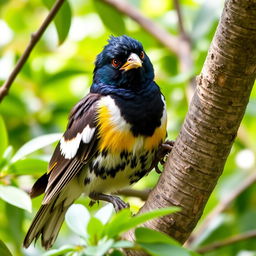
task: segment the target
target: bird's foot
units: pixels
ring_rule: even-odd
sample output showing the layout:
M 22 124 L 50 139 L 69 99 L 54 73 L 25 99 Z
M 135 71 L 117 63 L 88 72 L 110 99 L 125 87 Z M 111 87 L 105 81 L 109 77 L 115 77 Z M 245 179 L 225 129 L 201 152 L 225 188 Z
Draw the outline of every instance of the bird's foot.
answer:
M 93 207 L 95 203 L 98 203 L 99 205 L 99 201 L 97 200 L 91 200 L 89 203 L 89 207 Z
M 92 206 L 95 202 L 96 201 L 100 200 L 105 201 L 111 203 L 112 203 L 113 206 L 116 212 L 117 212 L 125 208 L 129 208 L 129 204 L 126 203 L 117 196 L 112 195 L 108 195 L 100 193 L 93 192 L 89 194 L 89 196 L 92 200 L 89 205 L 91 206 L 91 202 L 92 202 Z
M 163 166 L 165 163 L 165 159 L 164 159 L 166 155 L 170 153 L 174 145 L 175 141 L 171 140 L 166 140 L 165 142 L 160 145 L 156 154 L 155 160 L 154 160 L 152 168 L 155 168 L 155 170 L 157 173 L 161 173 L 161 171 L 158 166 L 158 165 L 160 162 Z

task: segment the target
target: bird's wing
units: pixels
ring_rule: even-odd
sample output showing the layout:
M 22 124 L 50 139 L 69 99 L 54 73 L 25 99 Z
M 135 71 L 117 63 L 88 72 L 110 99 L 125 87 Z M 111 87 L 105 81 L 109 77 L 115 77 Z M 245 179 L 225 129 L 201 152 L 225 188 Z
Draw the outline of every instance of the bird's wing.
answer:
M 38 179 L 31 191 L 31 197 L 35 197 L 45 192 L 45 196 L 42 204 L 47 204 L 54 197 L 59 194 L 59 193 L 63 188 L 84 166 L 92 157 L 95 153 L 98 140 L 97 135 L 97 127 L 96 123 L 97 115 L 97 103 L 101 96 L 98 94 L 94 94 L 90 93 L 75 106 L 71 112 L 67 129 L 57 146 L 50 161 L 48 172 Z

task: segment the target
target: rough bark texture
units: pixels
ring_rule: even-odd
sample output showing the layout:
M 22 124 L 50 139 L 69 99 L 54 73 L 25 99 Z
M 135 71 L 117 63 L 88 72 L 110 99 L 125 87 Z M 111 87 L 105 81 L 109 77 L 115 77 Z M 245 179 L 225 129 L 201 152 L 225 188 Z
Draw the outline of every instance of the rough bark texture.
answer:
M 148 222 L 146 226 L 166 233 L 183 243 L 187 240 L 202 214 L 204 207 L 222 172 L 247 105 L 252 87 L 256 76 L 256 0 L 227 0 L 224 8 L 223 13 L 205 62 L 202 72 L 197 80 L 197 87 L 181 131 L 178 137 L 157 185 L 150 194 L 148 199 L 141 210 L 143 212 L 172 205 L 182 207 L 181 212 L 159 219 Z M 130 252 L 129 255 L 143 255 L 139 252 Z

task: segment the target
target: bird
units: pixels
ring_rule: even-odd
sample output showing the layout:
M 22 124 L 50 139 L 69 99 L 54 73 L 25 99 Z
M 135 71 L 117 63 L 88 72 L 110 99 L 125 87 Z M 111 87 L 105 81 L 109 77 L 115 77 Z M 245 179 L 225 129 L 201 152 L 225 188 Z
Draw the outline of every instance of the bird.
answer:
M 167 134 L 166 128 L 167 124 L 166 104 L 165 99 L 159 87 L 154 80 L 154 71 L 153 66 L 141 43 L 137 40 L 125 35 L 120 36 L 110 36 L 108 42 L 97 56 L 93 73 L 93 80 L 89 93 L 74 106 L 70 113 L 67 128 L 56 147 L 49 163 L 48 170 L 35 183 L 30 192 L 31 198 L 44 194 L 41 206 L 33 220 L 22 244 L 26 248 L 41 236 L 41 245 L 48 250 L 54 243 L 61 227 L 67 210 L 81 194 L 88 196 L 93 202 L 101 200 L 112 203 L 116 211 L 129 206 L 123 200 L 111 193 L 131 185 L 149 173 L 157 164 L 166 153 L 168 146 L 165 142 Z M 160 151 L 161 145 L 165 145 L 164 150 Z

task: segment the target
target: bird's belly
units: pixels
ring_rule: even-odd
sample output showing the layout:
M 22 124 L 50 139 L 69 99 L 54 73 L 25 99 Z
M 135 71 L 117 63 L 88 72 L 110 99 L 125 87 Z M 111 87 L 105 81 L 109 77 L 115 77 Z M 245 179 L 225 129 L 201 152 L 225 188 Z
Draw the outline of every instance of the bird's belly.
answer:
M 155 150 L 148 151 L 143 149 L 142 151 L 134 153 L 130 152 L 130 153 L 124 151 L 119 154 L 108 154 L 104 156 L 101 154 L 95 157 L 92 162 L 88 170 L 86 170 L 87 175 L 84 181 L 84 185 L 85 193 L 88 194 L 91 192 L 98 192 L 102 193 L 109 192 L 114 192 L 120 189 L 128 186 L 136 182 L 148 173 L 155 155 Z

